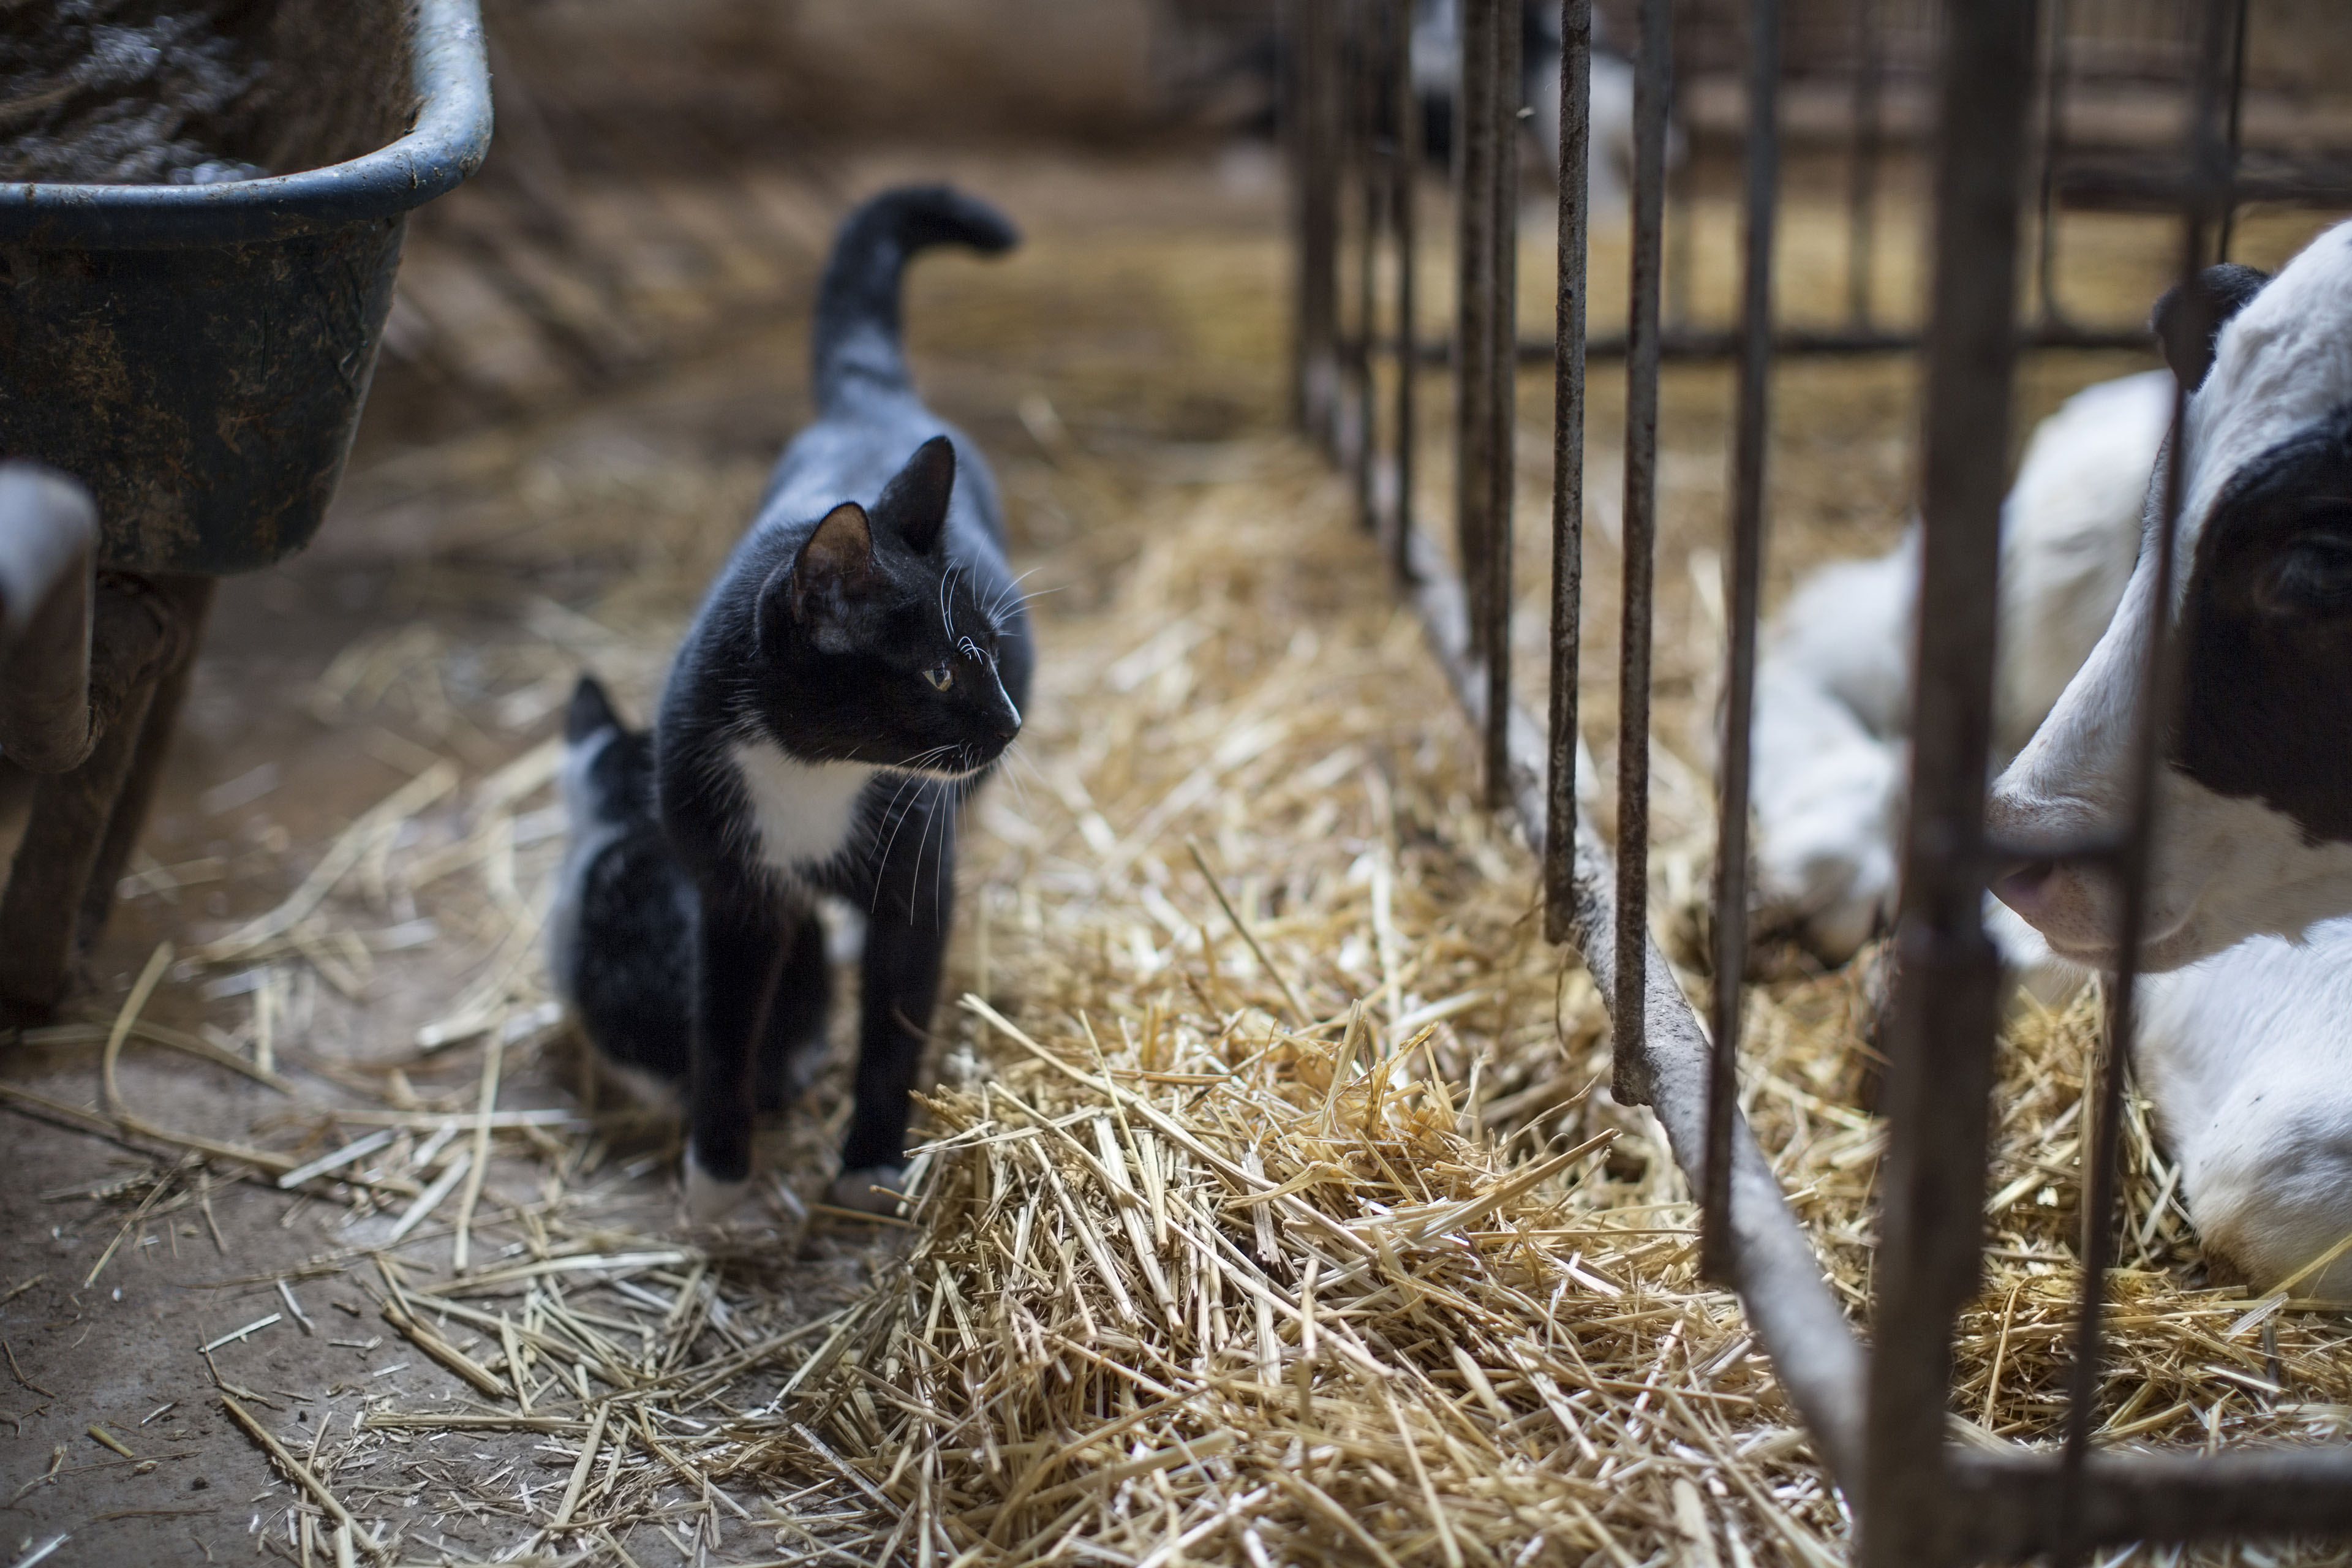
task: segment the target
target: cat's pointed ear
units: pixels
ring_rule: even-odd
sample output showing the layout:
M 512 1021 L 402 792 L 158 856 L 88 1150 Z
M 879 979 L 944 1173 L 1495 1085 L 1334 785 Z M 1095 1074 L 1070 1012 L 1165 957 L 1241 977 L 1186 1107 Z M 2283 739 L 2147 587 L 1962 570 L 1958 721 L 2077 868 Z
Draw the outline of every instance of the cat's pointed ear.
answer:
M 876 520 L 893 531 L 917 555 L 928 555 L 937 549 L 943 534 L 956 473 L 955 452 L 950 438 L 943 435 L 932 437 L 919 447 L 905 468 L 886 485 L 875 507 Z
M 762 648 L 775 649 L 789 621 L 807 625 L 830 621 L 873 582 L 875 572 L 871 528 L 866 510 L 855 502 L 843 502 L 824 516 L 791 562 L 775 569 L 763 587 L 756 609 L 758 638 Z
M 812 595 L 850 595 L 862 588 L 870 580 L 874 568 L 872 531 L 866 511 L 856 502 L 844 502 L 835 507 L 820 521 L 797 555 L 793 570 L 796 608 Z

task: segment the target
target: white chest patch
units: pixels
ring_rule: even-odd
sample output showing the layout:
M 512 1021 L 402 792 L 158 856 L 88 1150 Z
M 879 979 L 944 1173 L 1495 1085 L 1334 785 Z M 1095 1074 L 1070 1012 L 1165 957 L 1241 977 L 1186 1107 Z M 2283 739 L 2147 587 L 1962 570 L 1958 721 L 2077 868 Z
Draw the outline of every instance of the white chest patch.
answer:
M 788 757 L 772 746 L 744 742 L 732 749 L 729 758 L 741 778 L 757 842 L 756 859 L 786 878 L 803 875 L 842 852 L 859 826 L 857 802 L 877 769 L 852 763 L 805 763 Z

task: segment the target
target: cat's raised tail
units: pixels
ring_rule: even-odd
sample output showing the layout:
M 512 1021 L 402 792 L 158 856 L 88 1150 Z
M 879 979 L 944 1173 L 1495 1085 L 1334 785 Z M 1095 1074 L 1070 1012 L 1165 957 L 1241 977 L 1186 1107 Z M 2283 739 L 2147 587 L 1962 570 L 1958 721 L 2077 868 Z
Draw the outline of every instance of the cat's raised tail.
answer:
M 916 252 L 940 244 L 958 244 L 986 254 L 1005 252 L 1019 242 L 1019 234 L 1008 218 L 991 205 L 944 184 L 898 187 L 869 199 L 853 213 L 840 229 L 823 275 L 814 321 L 814 390 L 821 415 L 835 414 L 845 401 L 866 395 L 907 395 L 911 390 L 901 345 L 900 284 L 906 263 Z

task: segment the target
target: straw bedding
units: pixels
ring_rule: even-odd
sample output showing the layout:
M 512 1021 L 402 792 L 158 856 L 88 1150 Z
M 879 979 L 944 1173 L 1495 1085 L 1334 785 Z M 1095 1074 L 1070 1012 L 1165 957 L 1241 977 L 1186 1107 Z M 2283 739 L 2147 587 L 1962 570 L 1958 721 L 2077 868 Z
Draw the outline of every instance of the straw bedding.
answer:
M 687 1236 L 644 1177 L 667 1156 L 642 1111 L 506 1110 L 500 1079 L 560 1043 L 531 956 L 551 862 L 547 748 L 470 784 L 439 763 L 342 837 L 292 900 L 194 955 L 222 971 L 303 955 L 329 979 L 369 963 L 368 910 L 407 902 L 484 944 L 482 979 L 419 1033 L 426 1046 L 478 1054 L 478 1077 L 400 1100 L 378 1077 L 345 1124 L 392 1134 L 362 1161 L 296 1184 L 353 1207 L 352 1245 L 312 1265 L 364 1288 L 374 1323 L 451 1373 L 452 1399 L 388 1398 L 297 1453 L 230 1375 L 222 1403 L 278 1459 L 296 1495 L 266 1532 L 299 1560 L 451 1561 L 409 1511 L 422 1499 L 509 1561 L 646 1563 L 721 1548 L 730 1561 L 1738 1564 L 1839 1562 L 1848 1522 L 1727 1296 L 1695 1280 L 1693 1214 L 1647 1115 L 1610 1103 L 1598 999 L 1538 938 L 1528 856 L 1470 805 L 1471 746 L 1332 479 L 1307 454 L 1273 443 L 1232 446 L 1145 490 L 1149 543 L 1106 605 L 1045 615 L 1047 671 L 1021 757 L 980 807 L 928 1129 L 908 1221 L 884 1229 L 867 1287 L 795 1264 L 768 1221 L 846 1232 L 847 1216 L 809 1215 L 840 1086 L 778 1138 L 769 1218 Z M 2352 1413 L 2352 1360 L 2333 1318 L 2195 1286 L 2195 1251 L 2136 1107 L 2109 1431 L 2139 1443 L 2339 1434 Z M 2017 1019 L 2004 1050 L 1989 1286 L 1964 1323 L 1955 1427 L 1979 1442 L 2045 1439 L 2062 1414 L 2081 1086 L 2095 1016 L 2090 1000 Z M 1861 983 L 1841 974 L 1759 989 L 1742 1095 L 1841 1290 L 1864 1311 L 1877 1127 L 1853 1102 Z M 517 691 L 589 656 L 642 687 L 661 655 L 614 600 L 607 619 L 549 615 L 499 673 Z M 110 1194 L 132 1226 L 208 1192 L 194 1156 L 278 1178 L 297 1156 L 201 1148 Z M 421 703 L 433 662 L 377 641 L 331 670 L 320 704 Z M 110 1035 L 142 1029 L 137 989 Z

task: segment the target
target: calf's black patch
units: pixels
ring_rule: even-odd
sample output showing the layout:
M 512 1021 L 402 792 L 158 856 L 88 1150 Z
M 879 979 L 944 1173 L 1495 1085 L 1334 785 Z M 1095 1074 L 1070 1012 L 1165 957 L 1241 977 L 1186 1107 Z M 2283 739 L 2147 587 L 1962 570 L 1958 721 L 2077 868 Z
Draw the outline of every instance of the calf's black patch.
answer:
M 2294 819 L 2310 841 L 2352 841 L 2352 405 L 2347 405 L 2249 462 L 2219 498 L 2200 535 L 2184 607 L 2182 704 L 2173 745 L 2175 763 L 2205 787 L 2226 796 L 2258 799 Z

